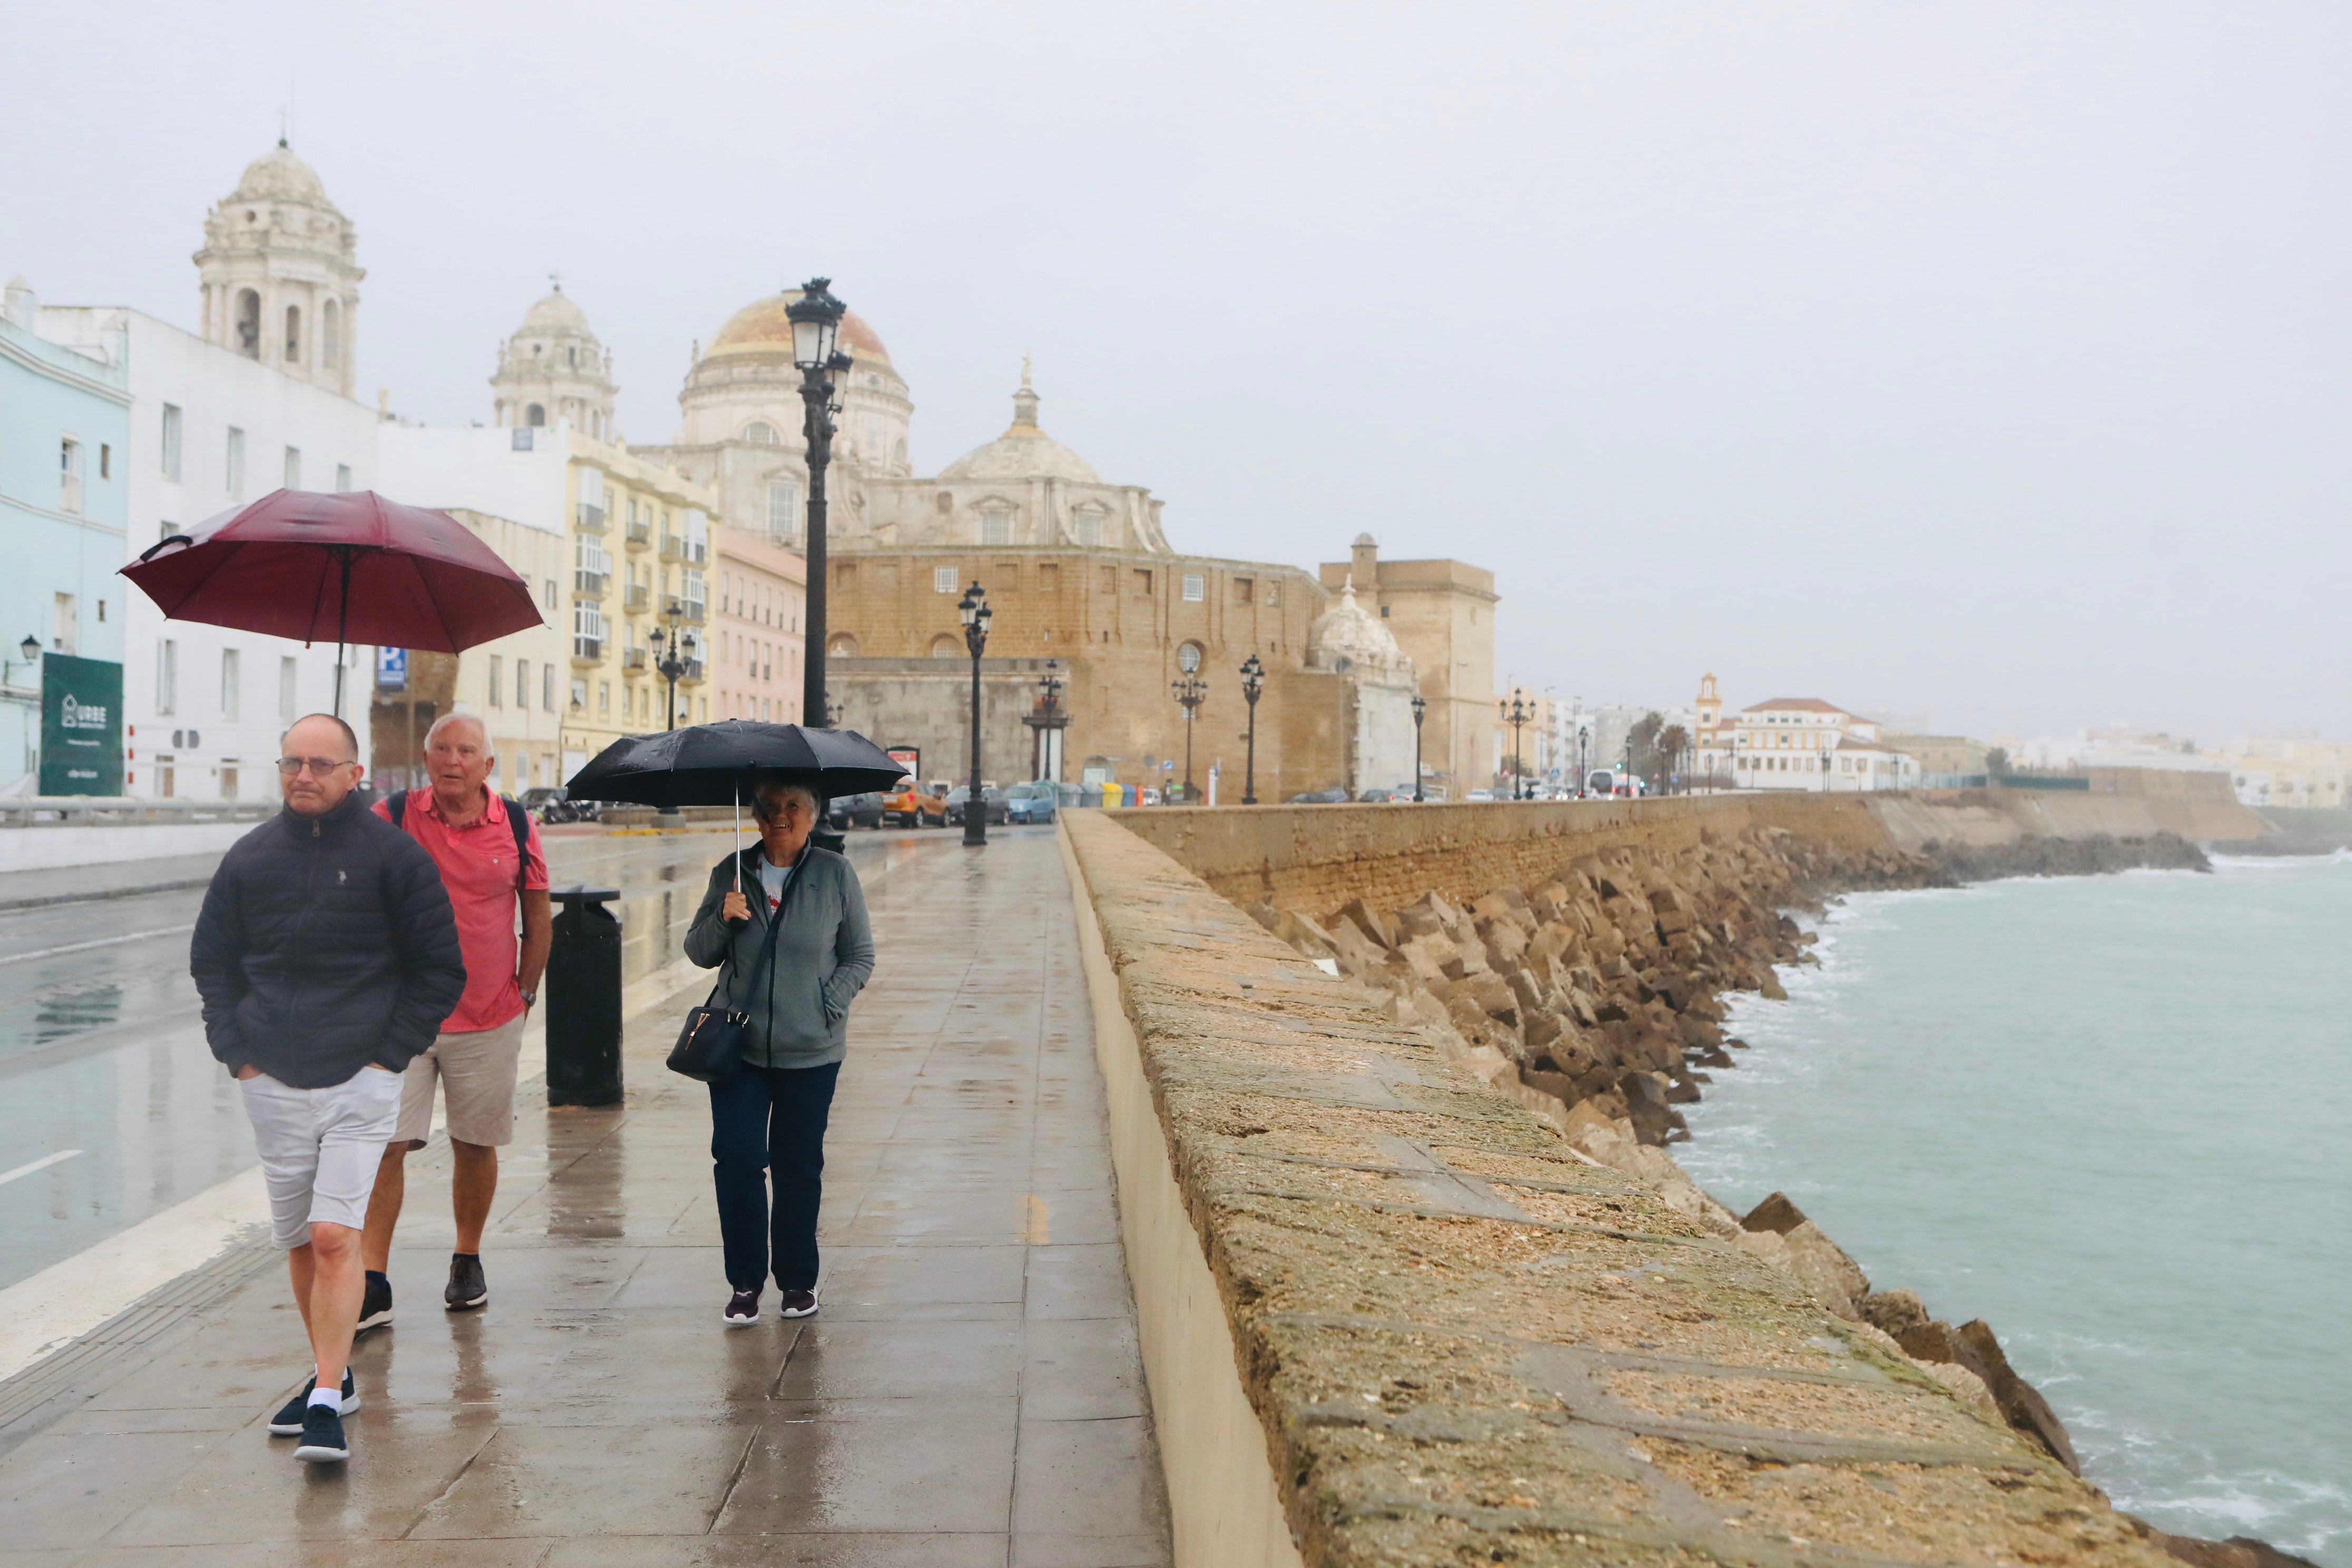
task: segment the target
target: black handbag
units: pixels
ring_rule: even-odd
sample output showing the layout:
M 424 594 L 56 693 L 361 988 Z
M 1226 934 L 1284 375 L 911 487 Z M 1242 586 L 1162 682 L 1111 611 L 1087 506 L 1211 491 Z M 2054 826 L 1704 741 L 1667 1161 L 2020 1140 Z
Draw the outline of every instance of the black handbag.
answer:
M 711 1082 L 730 1076 L 740 1061 L 750 1017 L 748 1011 L 713 1007 L 724 984 L 727 970 L 734 963 L 731 942 L 729 955 L 707 1004 L 690 1010 L 666 1063 L 669 1069 L 698 1081 Z M 806 858 L 805 850 L 796 862 L 777 910 L 771 915 L 768 932 L 742 994 L 747 998 L 754 994 L 771 963 L 786 909 L 801 878 L 801 862 Z

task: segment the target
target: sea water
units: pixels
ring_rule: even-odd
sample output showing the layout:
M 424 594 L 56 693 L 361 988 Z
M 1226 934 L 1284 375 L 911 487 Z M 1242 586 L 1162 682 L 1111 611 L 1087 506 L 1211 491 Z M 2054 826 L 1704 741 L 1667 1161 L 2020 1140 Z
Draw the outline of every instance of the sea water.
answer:
M 2042 1391 L 2069 1427 L 2087 1479 L 2162 1529 L 2204 1536 L 2253 1535 L 2335 1568 L 2352 1568 L 2352 856 L 2220 859 L 2213 873 L 2142 872 L 1847 896 L 1817 924 L 1819 964 L 1784 970 L 1786 1002 L 1739 995 L 1727 1030 L 1751 1044 L 1686 1112 L 1695 1138 L 1673 1151 L 1693 1177 L 1737 1210 L 1781 1189 L 1856 1259 L 1877 1289 L 1916 1289 L 1937 1318 L 1989 1321 L 2018 1371 Z

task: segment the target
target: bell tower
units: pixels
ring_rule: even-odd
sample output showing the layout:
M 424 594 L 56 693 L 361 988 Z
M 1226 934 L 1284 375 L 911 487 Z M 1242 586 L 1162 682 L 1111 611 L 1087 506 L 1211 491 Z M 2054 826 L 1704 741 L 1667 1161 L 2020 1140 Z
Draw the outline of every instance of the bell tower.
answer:
M 280 140 L 278 146 L 247 166 L 235 191 L 211 209 L 205 222 L 205 246 L 192 257 L 200 272 L 202 337 L 289 375 L 351 396 L 355 384 L 356 310 L 363 271 L 355 262 L 355 227 L 327 197 L 319 176 Z

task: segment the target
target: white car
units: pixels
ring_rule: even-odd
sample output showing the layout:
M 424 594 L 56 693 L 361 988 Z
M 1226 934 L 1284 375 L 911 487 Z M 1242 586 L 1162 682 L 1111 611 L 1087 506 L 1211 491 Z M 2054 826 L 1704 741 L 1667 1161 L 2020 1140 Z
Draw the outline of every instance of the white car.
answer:
M 1466 793 L 1465 798 L 1465 802 L 1481 803 L 1492 802 L 1496 798 L 1491 790 L 1475 789 Z

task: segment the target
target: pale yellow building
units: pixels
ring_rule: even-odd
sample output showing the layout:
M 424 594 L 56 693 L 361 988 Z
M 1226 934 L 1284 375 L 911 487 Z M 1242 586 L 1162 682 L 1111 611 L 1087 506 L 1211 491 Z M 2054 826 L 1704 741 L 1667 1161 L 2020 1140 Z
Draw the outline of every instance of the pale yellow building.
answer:
M 568 689 L 562 730 L 567 774 L 614 741 L 670 727 L 669 685 L 658 668 L 666 653 L 682 653 L 685 669 L 676 684 L 676 721 L 679 725 L 707 721 L 711 716 L 707 660 L 709 519 L 717 500 L 712 490 L 615 447 L 566 430 L 572 458 L 567 471 L 572 568 L 564 597 L 569 616 Z

